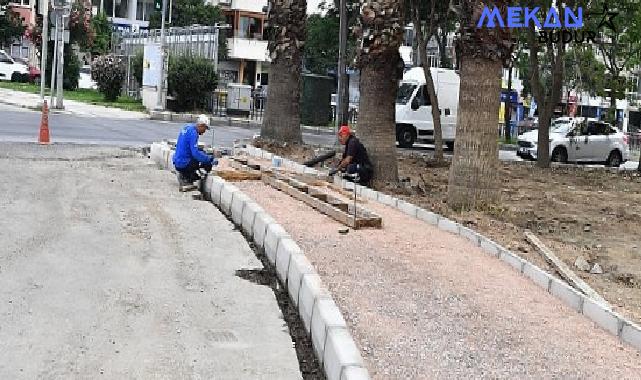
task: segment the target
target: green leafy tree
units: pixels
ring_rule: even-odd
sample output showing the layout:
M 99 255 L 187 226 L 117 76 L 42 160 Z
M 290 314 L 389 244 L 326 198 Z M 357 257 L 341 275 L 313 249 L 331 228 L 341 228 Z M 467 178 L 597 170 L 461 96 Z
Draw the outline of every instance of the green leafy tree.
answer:
M 20 18 L 19 14 L 10 10 L 8 6 L 10 0 L 0 0 L 0 47 L 8 45 L 16 38 L 18 38 L 25 33 L 25 29 Z
M 132 59 L 132 69 L 133 73 L 132 74 L 133 76 L 136 80 L 139 85 L 142 85 L 143 71 L 143 65 L 144 55 L 143 51 L 138 51 L 140 52 L 136 53 Z
M 180 27 L 190 26 L 195 24 L 212 26 L 217 23 L 224 21 L 224 16 L 219 7 L 207 4 L 202 0 L 174 0 L 172 6 L 172 15 L 171 26 Z M 161 25 L 161 11 L 156 11 L 150 14 L 149 29 L 160 29 Z M 168 18 L 169 12 L 166 13 Z M 169 22 L 167 17 L 166 22 Z
M 587 11 L 591 14 L 587 19 L 588 26 L 592 29 L 598 29 L 599 35 L 597 39 L 597 46 L 604 59 L 604 63 L 607 70 L 607 85 L 610 90 L 610 112 L 608 118 L 612 121 L 616 107 L 616 99 L 624 99 L 626 91 L 631 90 L 630 82 L 626 77 L 626 72 L 632 69 L 641 63 L 641 5 L 638 0 L 596 0 L 590 2 L 591 6 Z
M 112 26 L 107 17 L 105 13 L 101 13 L 91 18 L 91 28 L 94 34 L 93 43 L 91 47 L 91 53 L 98 55 L 106 54 L 110 49 L 111 40 L 112 36 Z
M 176 57 L 170 56 L 169 62 L 168 79 L 168 92 L 176 98 L 176 111 L 194 110 L 204 108 L 206 99 L 208 94 L 215 90 L 217 83 L 217 75 L 213 64 L 210 60 L 188 56 L 180 56 Z
M 307 32 L 308 34 L 305 46 L 304 57 L 305 67 L 313 73 L 326 75 L 328 71 L 336 68 L 338 59 L 339 49 L 339 18 L 327 15 L 326 16 L 315 14 L 307 17 Z

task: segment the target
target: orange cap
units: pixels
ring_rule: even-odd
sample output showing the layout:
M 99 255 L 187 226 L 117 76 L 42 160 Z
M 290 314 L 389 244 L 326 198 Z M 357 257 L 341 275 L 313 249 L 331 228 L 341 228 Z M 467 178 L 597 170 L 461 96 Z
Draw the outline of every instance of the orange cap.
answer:
M 338 133 L 339 136 L 350 135 L 351 133 L 351 131 L 348 125 L 342 125 L 339 130 Z

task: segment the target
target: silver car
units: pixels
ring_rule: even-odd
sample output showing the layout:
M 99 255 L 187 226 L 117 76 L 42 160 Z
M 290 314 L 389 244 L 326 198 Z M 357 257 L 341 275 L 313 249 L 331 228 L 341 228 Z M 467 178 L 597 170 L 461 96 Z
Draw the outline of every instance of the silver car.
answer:
M 623 132 L 609 124 L 595 119 L 573 118 L 574 119 L 564 118 L 563 122 L 555 123 L 551 128 L 549 136 L 550 144 L 550 157 L 552 161 L 563 163 L 573 162 L 578 163 L 603 163 L 609 166 L 616 167 L 629 160 L 629 148 L 627 138 Z M 538 130 L 521 134 L 518 139 L 519 146 L 517 155 L 523 158 L 537 159 Z

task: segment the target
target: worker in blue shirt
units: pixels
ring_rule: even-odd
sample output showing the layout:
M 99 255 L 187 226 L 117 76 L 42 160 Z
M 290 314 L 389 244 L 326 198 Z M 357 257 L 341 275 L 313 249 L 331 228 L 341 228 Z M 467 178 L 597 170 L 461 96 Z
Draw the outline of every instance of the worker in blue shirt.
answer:
M 195 123 L 185 125 L 181 130 L 178 136 L 175 153 L 173 159 L 173 163 L 178 173 L 179 184 L 181 191 L 187 191 L 196 189 L 194 182 L 201 179 L 197 172 L 201 167 L 207 172 L 211 171 L 213 165 L 217 165 L 217 161 L 213 157 L 201 152 L 198 148 L 198 142 L 199 136 L 205 133 L 209 128 L 209 118 L 205 115 L 199 115 Z

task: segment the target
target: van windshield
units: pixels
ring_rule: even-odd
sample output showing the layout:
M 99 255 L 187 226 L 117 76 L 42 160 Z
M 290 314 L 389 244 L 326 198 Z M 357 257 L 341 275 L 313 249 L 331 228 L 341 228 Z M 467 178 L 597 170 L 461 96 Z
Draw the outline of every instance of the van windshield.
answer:
M 406 104 L 409 102 L 416 87 L 416 85 L 415 84 L 407 83 L 401 83 L 398 89 L 396 101 L 396 104 Z

